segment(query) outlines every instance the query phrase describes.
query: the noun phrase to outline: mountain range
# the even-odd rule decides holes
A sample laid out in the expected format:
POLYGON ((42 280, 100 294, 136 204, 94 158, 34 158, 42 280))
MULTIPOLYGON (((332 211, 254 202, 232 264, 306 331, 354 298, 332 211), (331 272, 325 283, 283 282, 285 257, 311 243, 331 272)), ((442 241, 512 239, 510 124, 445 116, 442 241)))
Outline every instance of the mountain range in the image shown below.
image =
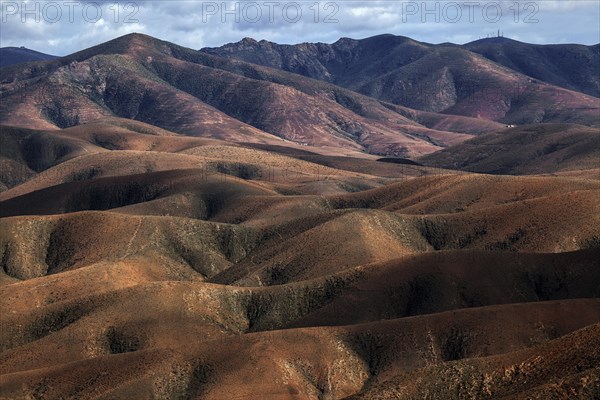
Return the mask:
MULTIPOLYGON (((0 71, 0 86, 3 101, 0 107, 0 123, 31 128, 63 128, 109 116, 137 119, 178 133, 242 141, 268 141, 284 139, 298 144, 349 149, 354 151, 414 158, 460 142, 482 133, 497 131, 503 124, 546 123, 575 123, 596 127, 600 103, 598 98, 537 81, 456 46, 429 47, 405 38, 384 36, 357 42, 341 40, 331 47, 344 52, 322 57, 329 60, 329 68, 334 72, 344 64, 346 71, 331 79, 335 84, 302 77, 294 73, 184 48, 139 34, 132 34, 45 64, 23 68, 17 65, 0 71), (386 53, 379 64, 398 67, 385 72, 372 60, 386 53), (431 84, 437 93, 433 96, 421 86, 431 84), (410 95, 396 84, 416 89, 410 95), (464 88, 474 88, 471 93, 464 92, 464 88)), ((224 46, 221 53, 232 47, 224 46)))
POLYGON ((332 44, 306 43, 295 45, 281 45, 265 41, 258 42, 249 38, 217 48, 204 48, 204 52, 280 69, 329 82, 387 102, 423 110, 491 119, 513 124, 556 122, 561 118, 568 118, 566 114, 556 113, 558 101, 567 107, 572 103, 574 118, 582 109, 595 108, 595 101, 572 93, 579 92, 600 98, 600 47, 577 45, 532 45, 505 38, 483 39, 460 46, 452 44, 433 45, 394 35, 381 35, 361 40, 343 38, 332 44))
POLYGON ((324 44, 281 45, 248 39, 218 48, 195 50, 140 34, 130 34, 61 58, 8 65, 0 71, 0 398, 75 399, 497 399, 600 398, 600 268, 600 99, 598 95, 598 46, 559 45, 537 46, 496 37, 462 45, 434 45, 392 35, 324 44))

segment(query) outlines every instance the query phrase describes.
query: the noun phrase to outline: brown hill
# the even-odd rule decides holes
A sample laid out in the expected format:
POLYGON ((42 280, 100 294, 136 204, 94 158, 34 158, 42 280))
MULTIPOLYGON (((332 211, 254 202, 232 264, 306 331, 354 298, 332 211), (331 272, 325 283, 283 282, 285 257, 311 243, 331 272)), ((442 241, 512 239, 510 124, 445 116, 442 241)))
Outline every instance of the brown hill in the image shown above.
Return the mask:
POLYGON ((297 146, 287 141, 284 146, 264 144, 238 144, 212 139, 183 136, 135 121, 116 118, 107 118, 63 130, 33 131, 9 127, 3 130, 3 163, 7 166, 1 170, 2 179, 13 186, 18 182, 22 184, 0 194, 0 201, 58 184, 103 177, 129 175, 177 169, 201 169, 202 174, 208 176, 221 173, 245 179, 257 179, 269 186, 276 186, 289 193, 337 193, 363 189, 381 185, 373 175, 382 175, 387 178, 413 176, 437 173, 438 169, 424 168, 416 166, 386 165, 375 161, 374 157, 360 153, 361 158, 354 158, 319 154, 330 154, 331 150, 306 146, 297 146), (29 168, 22 158, 30 152, 35 164, 35 171, 29 168), (41 157, 41 148, 36 149, 31 146, 32 138, 42 142, 46 158, 41 157), (57 160, 55 155, 57 151, 68 154, 57 160), (29 132, 16 136, 10 132, 29 132), (297 153, 308 157, 293 157, 297 153))
POLYGON ((330 84, 273 69, 212 56, 139 35, 131 35, 59 60, 1 69, 0 118, 43 128, 3 127, 0 133, 0 224, 0 398, 81 399, 213 399, 464 398, 597 398, 597 350, 600 295, 600 181, 593 176, 597 131, 581 125, 538 125, 498 131, 497 122, 413 110, 368 98, 330 84), (406 159, 451 145, 431 158, 461 154, 474 166, 537 174, 533 176, 490 175, 445 169, 406 159), (479 148, 456 144, 480 134, 479 148), (384 149, 390 158, 367 154, 384 149))
POLYGON ((430 367, 408 373, 399 374, 352 397, 354 399, 391 399, 395 398, 416 399, 426 397, 436 399, 452 397, 461 399, 474 398, 505 398, 526 399, 571 398, 591 399, 598 397, 600 393, 598 389, 599 373, 596 363, 598 357, 599 325, 595 324, 561 338, 549 342, 534 349, 529 349, 483 359, 468 360, 430 367))
POLYGON ((102 150, 85 141, 77 140, 70 140, 47 132, 4 126, 0 126, 0 173, 0 189, 4 190, 18 185, 29 179, 39 172, 65 161, 83 154, 98 152, 102 150))
MULTIPOLYGON (((261 244, 243 259, 214 278, 215 282, 248 285, 273 285, 325 276, 365 264, 428 251, 457 249, 550 252, 570 251, 595 247, 600 236, 598 217, 598 181, 546 177, 510 177, 445 175, 416 178, 369 190, 341 195, 286 195, 276 182, 263 182, 258 175, 248 180, 191 168, 138 174, 98 177, 61 183, 0 201, 0 213, 4 216, 57 214, 89 210, 110 210, 136 218, 152 215, 173 216, 213 221, 247 227, 261 232, 261 244)), ((19 236, 13 237, 7 232, 21 232, 7 226, 6 245, 21 247, 19 236)), ((79 248, 68 237, 55 236, 55 240, 70 248, 79 248)), ((330 176, 331 183, 348 178, 340 171, 338 176, 330 176)), ((92 235, 94 223, 80 235, 92 235)), ((107 159, 119 171, 116 157, 107 159)), ((6 262, 17 263, 9 251, 6 262)), ((78 258, 85 265, 86 256, 84 251, 78 258)), ((195 250, 189 257, 204 257, 195 250)), ((86 155, 61 165, 85 159, 86 155)), ((10 196, 17 188, 4 193, 10 196)), ((208 145, 210 152, 219 150, 208 145)), ((37 224, 34 216, 30 224, 37 224)), ((307 185, 298 180, 297 185, 307 185)))
MULTIPOLYGON (((520 351, 535 355, 538 349, 523 350, 537 345, 554 346, 552 340, 600 320, 597 300, 585 299, 476 308, 351 326, 309 328, 265 331, 323 305, 344 286, 314 283, 263 289, 239 289, 196 282, 174 282, 182 277, 169 276, 170 282, 164 282, 165 271, 153 266, 149 269, 140 263, 117 262, 101 264, 1 287, 3 308, 11 311, 0 316, 8 330, 3 330, 0 386, 5 397, 41 392, 46 397, 74 396, 80 398, 120 398, 139 396, 202 398, 243 397, 259 392, 268 398, 318 397, 321 392, 336 398, 375 388, 400 375, 427 368, 445 368, 453 362, 486 362, 475 358, 520 351), (90 282, 99 287, 90 291, 90 282)), ((474 291, 484 295, 490 287, 475 283, 481 275, 462 274, 474 291)), ((586 296, 568 283, 561 292, 574 296, 586 296)), ((592 282, 593 276, 571 282, 592 282)), ((571 360, 578 363, 584 360, 576 354, 571 360)), ((509 291, 518 296, 520 286, 509 291)), ((368 311, 368 304, 357 310, 368 311)), ((551 274, 553 268, 542 267, 551 274)), ((546 382, 540 377, 536 384, 546 382)))
MULTIPOLYGON (((6 200, 61 184, 80 185, 94 185, 82 181, 104 178, 134 175, 175 170, 180 170, 179 175, 193 174, 204 180, 215 178, 223 180, 228 176, 241 180, 252 180, 267 188, 286 194, 312 194, 343 193, 371 188, 379 186, 390 178, 380 180, 371 175, 329 167, 324 165, 266 152, 234 146, 224 146, 220 144, 188 149, 180 153, 169 153, 150 151, 114 151, 85 155, 60 164, 42 172, 20 185, 4 192, 0 193, 0 201, 6 200)), ((392 177, 405 177, 431 174, 438 170, 418 167, 403 168, 385 168, 392 177)), ((315 157, 318 162, 323 157, 315 157)))
MULTIPOLYGON (((18 185, 32 178, 37 174, 77 157, 102 153, 109 150, 168 151, 173 152, 200 145, 214 143, 209 140, 180 136, 153 126, 130 120, 115 118, 107 118, 64 130, 33 130, 8 126, 0 126, 0 161, 4 167, 0 171, 0 180, 5 185, 4 190, 18 185)), ((51 178, 46 184, 53 184, 51 178)), ((86 168, 94 168, 91 164, 86 168)), ((99 155, 98 160, 104 157, 99 155)))
POLYGON ((600 321, 598 297, 598 181, 566 177, 516 177, 470 174, 434 174, 434 168, 333 157, 286 147, 279 155, 271 145, 243 147, 210 140, 115 131, 92 125, 57 132, 58 136, 96 146, 97 153, 80 155, 39 173, 36 177, 3 193, 0 212, 15 216, 0 218, 0 396, 52 398, 252 398, 343 398, 349 396, 423 397, 425 388, 439 398, 448 398, 448 388, 434 379, 443 376, 463 393, 510 395, 544 394, 569 390, 586 394, 593 388, 588 355, 594 339, 587 330, 564 336, 600 321), (250 169, 227 170, 224 166, 233 159, 245 166, 270 166, 276 171, 295 171, 292 177, 261 175, 250 169), (334 185, 349 187, 354 181, 356 190, 327 194, 334 185), (316 182, 308 171, 317 166, 327 178, 316 182), (95 166, 97 174, 81 174, 95 166), (564 344, 580 345, 575 352, 564 344))
POLYGON ((577 125, 565 124, 537 124, 511 128, 500 132, 483 135, 468 141, 421 158, 421 162, 427 165, 484 173, 521 175, 545 173, 552 173, 563 171, 592 170, 600 167, 600 130, 577 125))
POLYGON ((597 296, 598 285, 592 282, 584 283, 585 279, 595 279, 598 273, 594 265, 598 250, 587 250, 557 255, 494 253, 463 251, 446 252, 421 254, 360 267, 337 275, 338 289, 332 293, 327 302, 320 307, 290 322, 291 327, 356 324, 384 319, 400 318, 466 308, 502 304, 555 300, 573 296, 577 298, 588 298, 597 296))

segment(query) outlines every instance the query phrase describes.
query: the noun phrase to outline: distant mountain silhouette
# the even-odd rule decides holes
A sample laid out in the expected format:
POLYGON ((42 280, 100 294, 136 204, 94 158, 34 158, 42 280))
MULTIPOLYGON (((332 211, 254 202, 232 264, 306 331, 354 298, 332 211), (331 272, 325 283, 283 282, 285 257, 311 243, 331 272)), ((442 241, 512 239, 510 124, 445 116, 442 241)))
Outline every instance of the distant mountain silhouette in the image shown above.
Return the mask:
POLYGON ((57 57, 55 56, 46 54, 25 48, 26 47, 2 47, 0 50, 0 67, 16 64, 34 61, 40 61, 51 60, 57 57))

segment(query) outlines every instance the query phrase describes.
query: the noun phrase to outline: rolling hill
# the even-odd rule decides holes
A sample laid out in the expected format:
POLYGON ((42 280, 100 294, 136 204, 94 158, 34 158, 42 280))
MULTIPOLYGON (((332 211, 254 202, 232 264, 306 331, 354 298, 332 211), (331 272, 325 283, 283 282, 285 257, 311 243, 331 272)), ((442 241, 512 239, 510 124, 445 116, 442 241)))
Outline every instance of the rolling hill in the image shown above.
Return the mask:
POLYGON ((419 159, 423 164, 482 173, 519 175, 563 172, 567 171, 596 170, 600 167, 600 129, 568 124, 536 124, 511 128, 497 133, 486 134, 419 159))
POLYGON ((594 370, 589 363, 589 351, 600 317, 598 302, 598 181, 568 177, 513 177, 449 172, 435 168, 313 153, 301 147, 261 144, 239 144, 175 134, 137 122, 112 118, 61 130, 43 131, 9 128, 3 156, 27 166, 37 159, 27 143, 37 139, 45 150, 59 144, 69 151, 45 153, 32 178, 1 193, 0 217, 0 394, 8 399, 22 396, 94 398, 246 398, 258 392, 266 398, 366 398, 423 396, 424 387, 442 398, 452 389, 437 384, 433 376, 443 376, 466 393, 490 393, 489 397, 510 393, 591 393, 594 370), (577 343, 586 351, 574 352, 564 343, 577 343), (536 358, 541 355, 556 360, 553 365, 536 358), (530 371, 527 379, 509 370, 530 371), (533 357, 535 368, 521 366, 533 357))
POLYGON ((600 333, 600 204, 598 98, 574 91, 593 83, 591 65, 568 77, 574 61, 593 59, 594 49, 580 46, 538 46, 494 40, 464 45, 432 45, 390 35, 360 40, 343 39, 333 44, 278 45, 247 40, 218 49, 193 50, 134 33, 62 58, 0 68, 0 399, 366 399, 497 399, 598 398, 600 333), (473 101, 459 92, 475 84, 482 96, 488 84, 503 86, 492 97, 473 101), (416 83, 437 87, 435 97, 414 90, 416 83), (531 62, 517 63, 520 54, 530 54, 531 62), (408 105, 398 97, 415 92, 408 105))

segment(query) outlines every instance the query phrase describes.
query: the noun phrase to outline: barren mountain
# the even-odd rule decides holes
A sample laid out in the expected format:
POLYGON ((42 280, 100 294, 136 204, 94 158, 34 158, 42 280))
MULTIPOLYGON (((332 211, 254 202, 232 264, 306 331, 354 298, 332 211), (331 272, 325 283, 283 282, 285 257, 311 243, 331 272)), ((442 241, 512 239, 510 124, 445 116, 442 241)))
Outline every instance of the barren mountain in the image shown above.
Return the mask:
POLYGON ((389 106, 372 99, 327 83, 307 79, 291 73, 209 55, 138 34, 125 36, 87 50, 49 62, 36 64, 26 68, 8 67, 0 71, 1 92, 0 123, 39 129, 64 128, 108 116, 115 116, 147 122, 178 133, 237 141, 253 142, 285 139, 297 143, 412 157, 432 152, 444 146, 468 139, 470 135, 499 129, 500 125, 457 116, 451 117, 389 106))
POLYGON ((552 45, 537 45, 525 43, 502 37, 478 40, 464 45, 463 47, 471 51, 482 55, 492 61, 547 83, 588 94, 600 98, 600 45, 588 46, 572 44, 552 45))
POLYGON ((586 87, 585 93, 598 96, 598 76, 600 71, 598 47, 572 46, 529 49, 536 46, 523 44, 519 46, 511 41, 502 41, 500 49, 497 41, 481 41, 462 46, 448 44, 434 45, 395 35, 381 35, 360 40, 344 38, 332 44, 306 43, 295 45, 280 45, 265 41, 258 42, 249 38, 217 48, 204 48, 204 52, 260 64, 331 82, 369 96, 400 105, 422 110, 487 119, 512 124, 548 122, 566 122, 598 126, 597 117, 600 103, 597 97, 592 97, 576 92, 586 87), (518 60, 525 52, 527 56, 520 65, 518 60), (553 84, 562 85, 575 91, 563 89, 553 84))
MULTIPOLYGON (((390 35, 358 41, 343 39, 333 45, 280 46, 247 40, 227 47, 233 57, 239 48, 269 67, 193 50, 135 33, 63 58, 0 68, 0 160, 0 399, 13 399, 463 399, 598 398, 600 346, 600 164, 597 122, 597 98, 539 82, 456 45, 433 46, 390 35), (496 100, 466 107, 465 98, 415 99, 426 110, 443 105, 445 114, 413 109, 352 92, 338 84, 385 98, 395 93, 388 86, 434 81, 449 89, 490 78, 510 86, 528 81, 521 106, 496 100), (495 121, 527 120, 540 111, 541 120, 580 122, 536 124, 509 127, 495 121), (304 64, 312 59, 312 70, 288 72, 304 64)), ((570 64, 557 63, 556 74, 544 78, 559 80, 570 64)), ((586 81, 582 75, 562 84, 575 88, 586 81)), ((544 46, 533 58, 553 53, 544 46)), ((506 49, 503 63, 512 57, 506 49)))

